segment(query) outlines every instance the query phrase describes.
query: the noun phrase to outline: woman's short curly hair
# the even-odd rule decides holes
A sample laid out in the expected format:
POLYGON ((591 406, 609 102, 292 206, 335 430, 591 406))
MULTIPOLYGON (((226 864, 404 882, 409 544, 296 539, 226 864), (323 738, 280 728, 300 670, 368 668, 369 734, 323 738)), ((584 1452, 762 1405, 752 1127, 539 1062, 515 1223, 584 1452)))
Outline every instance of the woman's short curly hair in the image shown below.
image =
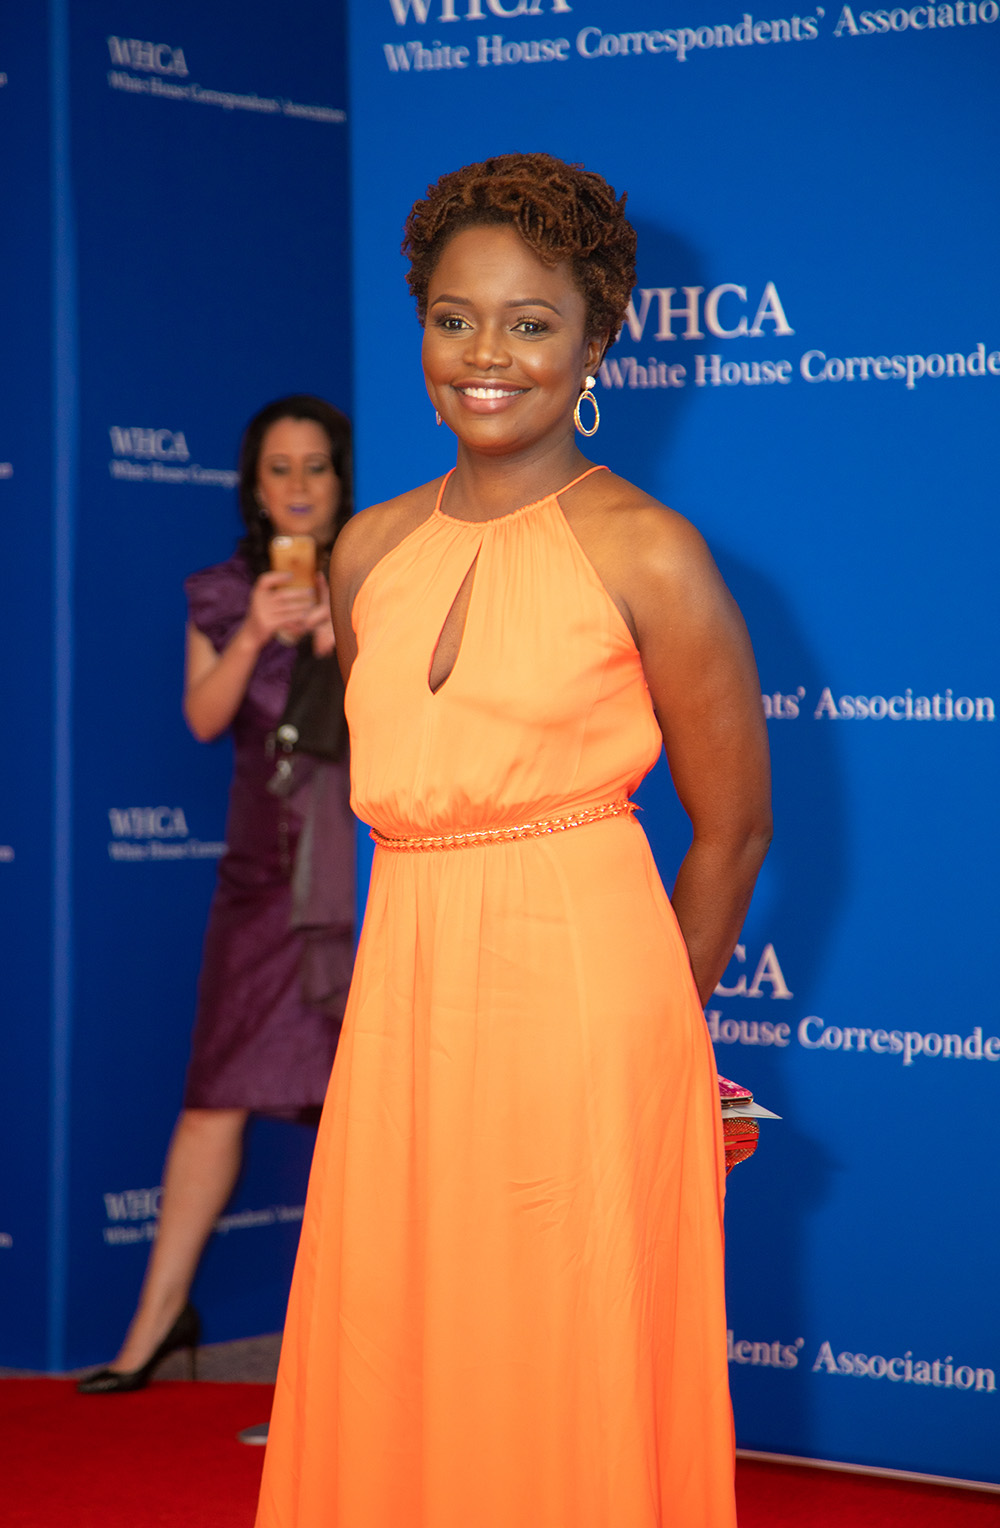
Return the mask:
POLYGON ((512 225, 542 262, 550 266, 567 260, 586 303, 588 336, 608 335, 613 343, 623 322, 635 278, 636 233, 624 215, 627 196, 616 197, 614 189, 598 174, 543 153, 520 153, 497 156, 443 175, 412 208, 405 225, 402 250, 412 263, 407 282, 416 300, 420 322, 425 323, 429 281, 445 244, 458 232, 471 226, 512 225))

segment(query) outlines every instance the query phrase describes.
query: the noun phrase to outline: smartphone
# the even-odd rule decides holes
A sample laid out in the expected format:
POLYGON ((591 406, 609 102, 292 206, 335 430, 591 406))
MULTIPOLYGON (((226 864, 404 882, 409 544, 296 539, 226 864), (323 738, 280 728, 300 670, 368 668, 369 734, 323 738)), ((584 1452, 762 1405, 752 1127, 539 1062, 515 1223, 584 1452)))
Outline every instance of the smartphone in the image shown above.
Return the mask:
POLYGON ((316 565, 316 543, 309 534, 275 535, 270 541, 270 561, 272 570, 286 572, 292 574, 290 588, 307 588, 315 593, 316 565))

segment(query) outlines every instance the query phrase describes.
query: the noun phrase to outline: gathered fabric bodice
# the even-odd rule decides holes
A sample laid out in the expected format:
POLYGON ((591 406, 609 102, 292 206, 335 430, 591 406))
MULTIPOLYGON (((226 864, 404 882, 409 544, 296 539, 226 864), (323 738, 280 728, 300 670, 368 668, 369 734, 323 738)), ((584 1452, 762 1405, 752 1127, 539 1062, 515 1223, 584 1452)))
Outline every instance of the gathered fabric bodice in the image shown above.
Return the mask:
POLYGON ((499 518, 483 522, 460 521, 442 512, 443 480, 433 513, 376 564, 358 592, 352 616, 360 650, 348 683, 346 706, 352 737, 352 805, 359 818, 387 836, 434 835, 513 825, 609 802, 631 794, 659 757, 661 738, 636 646, 626 624, 571 529, 555 493, 499 518), (430 668, 440 635, 463 581, 474 567, 470 602, 455 666, 436 692, 430 689, 430 668))

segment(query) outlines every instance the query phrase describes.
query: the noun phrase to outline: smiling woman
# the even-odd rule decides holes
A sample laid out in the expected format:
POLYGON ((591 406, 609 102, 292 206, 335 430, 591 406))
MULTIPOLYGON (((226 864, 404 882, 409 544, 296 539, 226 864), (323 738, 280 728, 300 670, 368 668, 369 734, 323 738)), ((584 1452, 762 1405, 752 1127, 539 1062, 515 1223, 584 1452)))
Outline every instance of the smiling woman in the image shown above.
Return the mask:
POLYGON ((334 622, 351 726, 353 803, 377 844, 362 943, 316 1155, 283 1347, 257 1525, 267 1528, 734 1528, 733 1442, 728 1390, 722 1235, 724 1160, 716 1068, 701 1005, 725 972, 770 835, 767 750, 756 672, 744 625, 699 535, 684 519, 578 452, 574 422, 582 395, 623 321, 634 276, 635 239, 620 199, 599 176, 543 155, 507 155, 444 176, 412 210, 406 230, 430 402, 457 437, 457 465, 447 476, 359 514, 339 538, 330 569, 334 622), (669 901, 629 799, 664 747, 694 834, 669 901))

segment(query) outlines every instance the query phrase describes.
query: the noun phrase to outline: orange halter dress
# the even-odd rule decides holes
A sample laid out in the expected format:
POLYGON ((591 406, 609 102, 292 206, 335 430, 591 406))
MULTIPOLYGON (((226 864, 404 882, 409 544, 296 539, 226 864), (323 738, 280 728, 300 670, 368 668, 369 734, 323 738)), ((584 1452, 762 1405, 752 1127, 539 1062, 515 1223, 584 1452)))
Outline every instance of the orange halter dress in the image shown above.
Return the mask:
POLYGON ((354 809, 377 839, 370 893, 347 1014, 319 1133, 288 1314, 257 1521, 258 1528, 736 1528, 723 1273, 724 1160, 714 1056, 678 925, 628 797, 657 760, 662 742, 634 640, 552 495, 485 524, 457 520, 442 512, 443 483, 434 512, 373 568, 352 612, 359 650, 347 690, 354 809), (473 587, 458 659, 435 693, 428 674, 441 630, 471 568, 473 587))

